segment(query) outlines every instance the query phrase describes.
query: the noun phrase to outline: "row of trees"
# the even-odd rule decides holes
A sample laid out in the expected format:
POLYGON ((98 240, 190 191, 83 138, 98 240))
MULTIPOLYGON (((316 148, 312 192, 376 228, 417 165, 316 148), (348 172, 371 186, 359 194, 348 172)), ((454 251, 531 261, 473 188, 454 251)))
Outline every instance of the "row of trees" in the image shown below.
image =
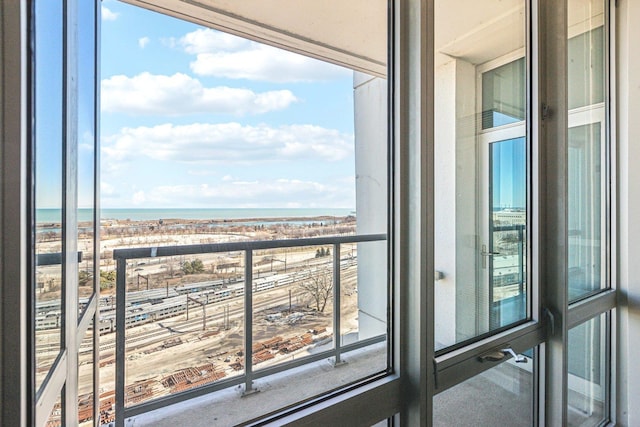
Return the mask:
POLYGON ((186 275, 203 273, 205 270, 203 262, 199 258, 191 261, 186 261, 182 263, 181 268, 184 274, 186 275))
POLYGON ((332 255, 329 248, 320 248, 321 249, 317 249, 315 257, 318 258, 328 256, 332 255))

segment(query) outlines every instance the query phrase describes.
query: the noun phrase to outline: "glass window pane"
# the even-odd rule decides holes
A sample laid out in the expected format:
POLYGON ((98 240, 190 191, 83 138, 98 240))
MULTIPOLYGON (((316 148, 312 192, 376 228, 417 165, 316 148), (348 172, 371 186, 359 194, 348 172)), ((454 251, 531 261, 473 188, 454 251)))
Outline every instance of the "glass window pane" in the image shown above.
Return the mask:
MULTIPOLYGON (((341 288, 340 293, 340 338, 342 346, 354 345, 364 340, 386 337, 387 331, 387 300, 378 296, 387 294, 388 285, 386 272, 387 246, 386 241, 341 244, 340 265, 341 288)), ((368 357, 371 373, 382 371, 387 368, 386 338, 374 347, 368 357)))
POLYGON ((512 123, 518 122, 525 119, 525 75, 525 61, 523 57, 517 60, 488 71, 482 74, 482 129, 486 129, 512 123))
POLYGON ((533 425, 533 395, 534 397, 532 351, 527 351, 527 363, 516 363, 511 359, 501 364, 436 395, 433 401, 433 425, 445 427, 454 426, 525 426, 529 427, 533 425))
POLYGON ((334 327, 333 316, 333 298, 335 287, 333 264, 333 246, 308 246, 294 249, 287 257, 290 261, 287 273, 282 272, 277 264, 275 270, 271 261, 277 259, 280 250, 254 251, 253 266, 253 369, 257 370, 284 363, 306 356, 314 352, 333 349, 335 344, 332 339, 334 327), (304 260, 304 265, 300 265, 299 260, 304 260), (273 301, 265 305, 264 300, 273 301))
POLYGON ((526 283, 527 187, 526 88, 526 26, 525 1, 483 2, 474 16, 461 20, 458 12, 461 6, 458 2, 437 0, 435 24, 436 52, 435 79, 435 268, 437 272, 435 293, 436 351, 466 341, 527 319, 529 290, 526 283))
POLYGON ((601 0, 573 0, 569 2, 568 17, 569 32, 568 49, 568 98, 570 110, 603 102, 605 95, 605 65, 604 8, 605 2, 601 0))
MULTIPOLYGON (((130 407, 151 401, 201 387, 221 391, 212 397, 219 402, 206 408, 219 425, 233 425, 388 371, 388 331, 387 192, 388 160, 386 80, 184 22, 120 3, 112 5, 120 24, 142 20, 155 27, 172 26, 183 41, 172 50, 152 39, 132 46, 119 42, 118 24, 104 22, 101 102, 102 168, 105 189, 102 193, 101 243, 107 255, 124 247, 179 246, 182 256, 127 260, 127 326, 125 352, 125 406, 130 407), (230 40, 230 59, 237 53, 267 64, 268 73, 232 73, 239 79, 191 72, 174 74, 196 59, 192 37, 208 41, 197 54, 220 54, 216 40, 230 40), (122 65, 123 49, 139 59, 160 54, 168 56, 154 69, 134 76, 122 65), (248 249, 228 252, 216 246, 211 253, 191 255, 184 245, 237 242, 248 249), (142 97, 124 97, 120 94, 144 91, 150 86, 161 95, 150 102, 138 103, 142 97), (232 93, 233 102, 203 102, 202 94, 232 93), (256 389, 264 392, 251 396, 252 406, 229 391, 256 389), (254 108, 266 94, 293 100, 254 108), (128 148, 128 132, 154 132, 128 148), (202 87, 202 92, 176 90, 174 81, 202 87), (176 138, 165 139, 164 125, 174 128, 176 138), (236 99, 235 92, 240 90, 249 101, 236 99)), ((112 345, 112 313, 102 302, 113 293, 105 264, 104 291, 101 295, 103 339, 105 347, 112 345)), ((113 370, 100 387, 113 387, 113 370)), ((105 370, 114 368, 105 357, 105 370)), ((386 34, 383 18, 379 28, 386 34)))
POLYGON ((79 303, 79 315, 83 313, 87 303, 94 291, 95 237, 95 223, 94 219, 95 205, 95 148, 96 144, 95 107, 96 60, 95 41, 96 36, 95 25, 96 1, 88 0, 78 2, 79 25, 78 29, 79 33, 78 42, 79 53, 78 60, 78 135, 79 139, 78 158, 78 248, 82 255, 79 267, 79 287, 78 291, 79 303))
POLYGON ((492 214, 489 224, 489 250, 492 254, 487 261, 487 268, 489 272, 490 329, 496 329, 526 318, 527 313, 526 302, 526 211, 526 158, 524 137, 497 142, 490 145, 490 164, 491 172, 490 195, 492 214))
POLYGON ((607 314, 602 315, 574 328, 569 331, 568 342, 568 425, 584 427, 600 425, 607 418, 605 405, 607 394, 606 376, 609 368, 608 351, 606 345, 607 323, 607 314))
POLYGON ((604 60, 604 2, 600 0, 578 0, 569 3, 569 42, 568 46, 569 64, 568 92, 569 100, 568 158, 568 238, 569 300, 574 301, 608 286, 606 279, 606 254, 603 240, 606 236, 606 179, 607 175, 606 156, 605 113, 603 104, 605 83, 604 60))
POLYGON ((93 330, 89 330, 81 344, 80 350, 78 354, 78 419, 80 427, 89 427, 93 425, 94 409, 94 343, 93 330))
POLYGON ((568 167, 568 223, 569 231, 568 266, 569 300, 572 301, 599 289, 603 286, 602 216, 602 173, 600 151, 601 122, 588 125, 578 126, 569 129, 568 167))
POLYGON ((35 289, 35 371, 36 390, 40 387, 59 353, 61 345, 63 317, 61 302, 62 276, 62 200, 63 103, 63 1, 40 0, 35 2, 35 118, 35 210, 35 252, 36 256, 35 289))
MULTIPOLYGON (((125 371, 126 377, 125 406, 132 406, 160 397, 174 394, 244 374, 244 257, 242 251, 216 254, 135 259, 128 262, 127 275, 126 361, 125 371)), ((106 333, 101 341, 107 345, 115 339, 115 333, 106 333)), ((106 383, 100 387, 112 387, 106 383)), ((111 326, 104 322, 106 329, 111 326)), ((107 313, 103 311, 103 320, 107 313)))

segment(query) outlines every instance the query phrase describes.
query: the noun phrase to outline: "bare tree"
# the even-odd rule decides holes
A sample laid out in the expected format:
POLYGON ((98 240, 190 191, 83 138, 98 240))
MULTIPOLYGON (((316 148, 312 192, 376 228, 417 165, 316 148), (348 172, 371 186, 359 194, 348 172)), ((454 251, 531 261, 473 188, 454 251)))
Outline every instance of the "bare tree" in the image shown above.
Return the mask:
POLYGON ((299 285, 303 294, 308 295, 315 301, 316 310, 323 313, 328 300, 331 298, 333 290, 333 283, 330 269, 324 269, 320 270, 299 285))

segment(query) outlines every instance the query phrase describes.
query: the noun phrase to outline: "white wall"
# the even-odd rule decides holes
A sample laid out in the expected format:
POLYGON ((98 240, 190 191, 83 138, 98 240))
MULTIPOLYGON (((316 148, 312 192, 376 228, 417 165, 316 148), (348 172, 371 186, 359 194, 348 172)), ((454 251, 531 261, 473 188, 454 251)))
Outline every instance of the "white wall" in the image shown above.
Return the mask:
POLYGON ((443 277, 435 282, 435 333, 436 347, 441 348, 456 342, 456 323, 455 319, 456 307, 456 232, 456 205, 455 201, 456 187, 456 125, 455 121, 456 113, 456 60, 451 60, 436 69, 435 78, 435 140, 434 155, 436 160, 435 171, 435 268, 443 277))
POLYGON ((618 425, 636 426, 640 425, 640 261, 640 180, 640 119, 640 58, 638 54, 638 42, 640 38, 640 1, 619 1, 618 16, 619 57, 618 74, 618 134, 619 154, 617 159, 619 163, 619 270, 618 283, 620 293, 618 315, 619 323, 618 376, 618 425))
POLYGON ((436 70, 435 114, 436 118, 435 137, 435 269, 445 276, 436 282, 435 295, 435 320, 436 342, 439 348, 471 337, 476 334, 477 285, 475 264, 477 251, 476 234, 476 215, 477 209, 475 113, 476 109, 476 74, 474 65, 460 59, 452 59, 448 61, 437 61, 441 64, 436 70))
MULTIPOLYGON (((366 74, 355 72, 354 77, 355 145, 356 169, 356 190, 357 234, 387 233, 387 140, 387 83, 385 79, 375 78, 366 74)), ((386 333, 387 301, 387 242, 358 243, 358 280, 359 340, 386 333)))

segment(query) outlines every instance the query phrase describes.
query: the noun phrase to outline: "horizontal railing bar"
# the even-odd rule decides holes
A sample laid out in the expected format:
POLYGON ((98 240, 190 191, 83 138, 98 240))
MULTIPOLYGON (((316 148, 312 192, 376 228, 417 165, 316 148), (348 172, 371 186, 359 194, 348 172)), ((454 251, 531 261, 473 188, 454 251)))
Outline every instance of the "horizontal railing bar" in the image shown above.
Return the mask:
POLYGON ((164 246, 137 248, 114 249, 113 254, 113 259, 132 259, 201 254, 223 252, 272 249, 321 245, 328 245, 336 243, 353 243, 377 241, 383 241, 387 239, 387 235, 383 233, 381 234, 353 235, 343 236, 332 236, 296 239, 288 239, 232 242, 192 245, 164 246))
POLYGON ((492 227, 491 230, 494 231, 517 231, 526 229, 524 224, 512 224, 510 225, 497 225, 492 227))
POLYGON ((385 334, 380 335, 364 339, 350 344, 342 345, 341 350, 342 348, 342 353, 346 353, 352 351, 371 345, 378 343, 383 342, 387 339, 387 335, 385 334))
MULTIPOLYGON (((62 255, 61 251, 56 253, 42 253, 36 254, 36 266, 42 266, 57 265, 62 263, 62 255)), ((82 258, 83 254, 82 251, 77 251, 77 260, 79 263, 82 262, 82 258)))
MULTIPOLYGON (((191 399, 245 383, 245 375, 242 374, 235 377, 219 381, 214 383, 178 393, 169 396, 165 396, 133 406, 124 407, 124 419, 128 418, 191 399)), ((319 353, 307 356, 275 366, 258 370, 253 372, 253 379, 262 378, 309 364, 331 357, 335 355, 335 349, 331 349, 319 353)), ((383 335, 372 337, 343 346, 341 349, 342 354, 385 341, 387 337, 384 333, 383 335)))

